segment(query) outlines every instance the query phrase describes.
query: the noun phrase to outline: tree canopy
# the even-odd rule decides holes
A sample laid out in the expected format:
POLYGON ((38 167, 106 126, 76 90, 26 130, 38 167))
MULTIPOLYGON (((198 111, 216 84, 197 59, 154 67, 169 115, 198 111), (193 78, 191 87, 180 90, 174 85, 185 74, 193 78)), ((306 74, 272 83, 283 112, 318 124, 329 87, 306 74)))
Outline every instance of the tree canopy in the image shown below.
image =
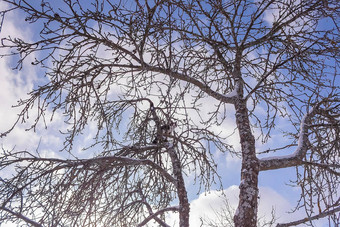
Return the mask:
POLYGON ((142 226, 154 221, 163 226, 169 226, 164 217, 168 212, 179 212, 179 226, 189 226, 190 211, 185 180, 187 174, 194 174, 196 182, 203 191, 220 182, 214 156, 216 151, 233 154, 242 160, 239 205, 234 215, 234 226, 256 226, 258 201, 258 176, 260 172, 296 166, 297 176, 296 183, 301 189, 301 199, 297 207, 306 209, 307 218, 283 226, 294 225, 327 216, 331 222, 339 224, 339 150, 340 133, 339 60, 339 3, 335 0, 214 0, 210 1, 188 0, 119 1, 101 0, 86 1, 70 0, 47 1, 2 0, 8 4, 3 14, 17 12, 25 18, 25 23, 38 31, 33 40, 7 36, 1 40, 1 55, 17 59, 16 69, 22 69, 23 63, 28 60, 42 71, 41 79, 30 93, 16 104, 21 111, 12 128, 0 134, 4 139, 18 124, 34 119, 28 130, 34 130, 61 116, 66 126, 60 129, 64 139, 60 154, 71 154, 58 157, 42 157, 38 151, 3 149, 0 158, 0 171, 13 171, 12 177, 0 178, 0 221, 19 220, 35 226, 142 226), (223 132, 226 122, 231 118, 235 124, 235 131, 239 136, 241 150, 235 149, 223 132), (275 147, 260 151, 256 143, 266 143, 275 132, 287 138, 275 147), (83 148, 88 152, 82 157, 75 154, 74 147, 78 140, 90 132, 93 137, 83 148), (168 133, 163 128, 171 123, 176 123, 176 129, 168 133), (280 120, 291 126, 280 128, 280 120))

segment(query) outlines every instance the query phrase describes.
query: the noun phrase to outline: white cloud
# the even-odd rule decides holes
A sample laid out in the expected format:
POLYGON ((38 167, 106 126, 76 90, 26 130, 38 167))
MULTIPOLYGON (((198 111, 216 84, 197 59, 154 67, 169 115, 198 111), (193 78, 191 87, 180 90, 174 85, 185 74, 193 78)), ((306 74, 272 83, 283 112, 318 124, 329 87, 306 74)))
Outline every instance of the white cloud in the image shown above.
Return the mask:
MULTIPOLYGON (((0 106, 0 132, 2 133, 10 129, 16 121, 19 113, 20 113, 20 108, 12 108, 13 105, 16 105, 18 100, 27 97, 27 93, 31 90, 33 86, 33 82, 28 78, 24 80, 21 73, 9 70, 8 63, 5 59, 1 59, 4 61, 0 61, 0 72, 1 70, 0 79, 1 80, 0 87, 0 95, 1 99, 0 106)), ((23 145, 27 146, 32 143, 36 143, 39 137, 33 132, 26 132, 25 128, 29 127, 28 124, 22 124, 14 129, 11 134, 4 138, 7 144, 15 145, 23 145)), ((1 143, 4 143, 3 139, 0 139, 1 143)))
MULTIPOLYGON (((191 202, 190 211, 190 226, 201 226, 201 218, 205 219, 216 220, 216 212, 219 212, 226 205, 225 201, 228 201, 228 204, 231 210, 236 210, 238 203, 239 190, 238 186, 234 185, 222 191, 212 191, 208 193, 203 193, 196 199, 191 202)), ((291 204, 288 199, 281 195, 277 192, 271 188, 267 187, 260 187, 259 197, 260 195, 258 217, 262 219, 262 223, 265 220, 269 221, 271 218, 271 214, 273 210, 274 210, 277 223, 283 223, 299 219, 304 217, 305 213, 301 211, 294 213, 288 213, 294 208, 294 204, 291 204)), ((169 220, 175 224, 177 219, 178 221, 177 214, 173 214, 168 216, 169 220)), ((322 221, 317 223, 322 227, 322 221)))
MULTIPOLYGON (((13 108, 14 105, 17 105, 19 100, 29 98, 28 94, 34 87, 38 80, 45 80, 41 75, 39 78, 39 68, 35 66, 31 65, 37 55, 33 53, 24 61, 22 71, 10 69, 15 66, 18 58, 9 56, 1 59, 0 64, 0 111, 0 133, 6 132, 13 126, 17 119, 22 107, 13 108)), ((25 123, 20 121, 10 134, 0 139, 0 145, 7 149, 13 149, 14 146, 16 150, 34 150, 38 148, 39 143, 44 144, 48 147, 58 147, 62 142, 60 138, 56 136, 58 134, 63 122, 63 118, 61 113, 54 113, 54 122, 45 122, 50 126, 47 131, 43 122, 39 122, 35 132, 32 130, 26 131, 34 122, 37 112, 37 108, 35 105, 29 112, 29 117, 25 123)), ((27 26, 27 22, 24 22, 24 17, 17 17, 18 11, 8 11, 5 15, 2 29, 0 34, 0 38, 10 37, 15 38, 21 38, 29 42, 33 39, 34 33, 31 26, 27 26)), ((45 111, 46 120, 49 121, 52 113, 49 109, 45 111)), ((0 10, 10 8, 4 2, 0 2, 0 10)), ((1 54, 10 53, 9 49, 1 49, 1 54)))
POLYGON ((199 198, 191 202, 191 206, 190 225, 193 226, 200 226, 201 222, 201 218, 205 219, 210 218, 215 219, 215 213, 223 207, 225 203, 225 199, 227 196, 229 206, 233 208, 237 206, 238 200, 238 193, 239 191, 238 186, 233 185, 223 191, 212 191, 208 193, 202 193, 199 198))

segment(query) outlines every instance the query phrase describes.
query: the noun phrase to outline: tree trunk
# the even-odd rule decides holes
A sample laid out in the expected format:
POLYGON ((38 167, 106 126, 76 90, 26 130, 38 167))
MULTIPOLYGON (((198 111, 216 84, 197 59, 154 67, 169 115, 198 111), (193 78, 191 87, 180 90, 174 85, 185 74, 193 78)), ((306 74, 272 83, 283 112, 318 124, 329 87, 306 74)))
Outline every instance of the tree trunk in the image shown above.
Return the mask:
POLYGON ((169 155, 170 155, 173 167, 173 174, 176 179, 176 181, 177 193, 179 201, 179 226, 182 227, 189 227, 189 219, 190 205, 188 201, 187 193, 182 173, 182 169, 181 166, 180 161, 174 149, 172 147, 168 149, 169 155))
POLYGON ((255 151, 255 139, 251 131, 249 119, 248 110, 246 106, 246 100, 240 99, 235 103, 236 115, 236 121, 239 132, 242 152, 242 164, 240 190, 239 200, 239 204, 236 212, 234 218, 235 227, 255 227, 257 223, 258 191, 258 183, 259 163, 255 151))

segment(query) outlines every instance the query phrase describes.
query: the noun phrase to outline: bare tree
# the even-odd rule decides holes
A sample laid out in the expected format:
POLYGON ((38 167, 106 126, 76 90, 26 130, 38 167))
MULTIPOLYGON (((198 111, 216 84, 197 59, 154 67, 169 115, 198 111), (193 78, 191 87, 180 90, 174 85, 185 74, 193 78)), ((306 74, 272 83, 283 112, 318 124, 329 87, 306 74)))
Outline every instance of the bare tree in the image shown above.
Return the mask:
POLYGON ((24 20, 41 28, 38 38, 33 42, 11 37, 2 40, 1 48, 11 50, 9 55, 20 56, 17 68, 31 55, 38 52, 40 57, 31 63, 45 69, 48 82, 37 86, 27 99, 20 101, 18 105, 22 110, 15 125, 0 137, 5 137, 19 122, 27 120, 31 109, 36 109, 36 120, 30 129, 35 130, 39 122, 45 122, 46 111, 63 115, 70 126, 66 133, 63 150, 72 153, 73 146, 92 121, 97 124, 97 133, 87 151, 96 151, 88 158, 75 157, 71 159, 43 158, 31 151, 2 151, 0 162, 0 170, 16 169, 12 178, 1 179, 0 221, 20 219, 34 226, 114 226, 143 226, 152 220, 163 226, 167 226, 163 217, 166 212, 179 212, 180 227, 189 226, 189 206, 184 179, 184 173, 194 172, 199 184, 207 190, 217 175, 210 144, 225 152, 235 152, 241 156, 242 163, 239 204, 234 216, 234 226, 256 226, 258 199, 258 176, 260 172, 296 166, 297 174, 296 184, 302 188, 301 200, 297 208, 304 207, 308 217, 298 223, 307 222, 326 215, 330 221, 339 224, 339 142, 339 88, 337 71, 339 64, 338 28, 339 4, 336 0, 303 0, 299 1, 281 0, 215 0, 205 1, 193 0, 115 1, 105 0, 87 1, 69 0, 51 1, 3 0, 10 5, 10 10, 26 15, 24 20), (225 122, 228 106, 233 106, 242 151, 234 151, 214 127, 225 122), (262 151, 256 149, 255 140, 266 143, 280 118, 290 121, 292 128, 280 132, 289 138, 287 145, 262 151), (208 111, 202 113, 202 104, 208 100, 211 105, 208 111), (290 155, 276 157, 272 154, 283 149, 290 155), (260 153, 268 153, 270 158, 258 158, 260 153), (177 122, 176 131, 170 130, 170 124, 177 122), (255 138, 254 128, 260 129, 261 134, 255 138), (264 109, 264 115, 258 109, 264 109), (172 205, 177 200, 178 206, 172 205))

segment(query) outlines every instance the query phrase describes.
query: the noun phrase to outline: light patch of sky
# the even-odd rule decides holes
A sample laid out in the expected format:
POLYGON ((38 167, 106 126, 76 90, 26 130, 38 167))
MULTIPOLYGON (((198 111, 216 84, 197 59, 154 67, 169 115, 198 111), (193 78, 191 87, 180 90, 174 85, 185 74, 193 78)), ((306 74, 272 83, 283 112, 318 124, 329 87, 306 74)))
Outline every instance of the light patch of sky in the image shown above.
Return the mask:
POLYGON ((277 9, 270 9, 265 11, 263 20, 266 21, 269 26, 272 26, 275 21, 276 17, 276 15, 278 15, 280 10, 276 8, 277 9))

